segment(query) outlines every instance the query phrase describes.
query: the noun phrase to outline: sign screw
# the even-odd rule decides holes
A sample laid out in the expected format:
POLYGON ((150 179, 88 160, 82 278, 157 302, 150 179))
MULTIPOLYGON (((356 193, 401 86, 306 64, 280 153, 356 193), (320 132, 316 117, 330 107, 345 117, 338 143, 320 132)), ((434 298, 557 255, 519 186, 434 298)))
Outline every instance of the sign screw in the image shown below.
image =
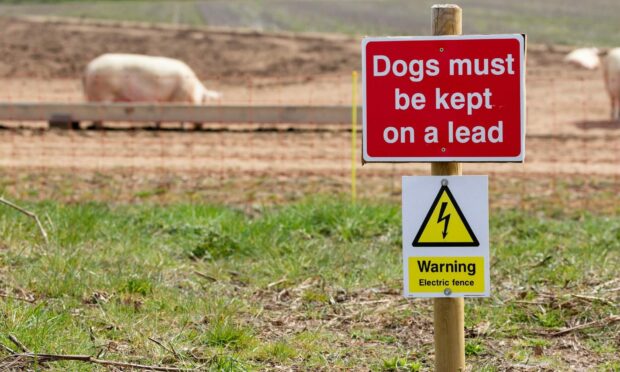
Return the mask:
POLYGON ((442 179, 441 181, 441 185, 444 186, 448 186, 448 180, 446 179, 442 179))
POLYGON ((446 150, 445 146, 444 148, 443 146, 441 149, 442 152, 445 152, 446 150))
POLYGON ((443 52, 444 50, 443 46, 442 48, 439 49, 440 52, 443 52))
POLYGON ((452 292, 450 288, 446 288, 444 291, 444 293, 446 296, 450 296, 452 292))

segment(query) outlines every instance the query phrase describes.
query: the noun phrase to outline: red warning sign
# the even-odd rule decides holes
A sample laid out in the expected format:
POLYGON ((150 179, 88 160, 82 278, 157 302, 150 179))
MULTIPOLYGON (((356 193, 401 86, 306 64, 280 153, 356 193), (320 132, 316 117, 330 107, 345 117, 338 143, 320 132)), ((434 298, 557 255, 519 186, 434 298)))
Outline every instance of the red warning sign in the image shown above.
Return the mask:
POLYGON ((364 129, 363 136, 363 159, 367 162, 435 162, 448 161, 471 162, 521 162, 524 158, 525 116, 525 37, 521 35, 499 35, 477 36, 461 36, 370 38, 365 38, 363 42, 364 129))

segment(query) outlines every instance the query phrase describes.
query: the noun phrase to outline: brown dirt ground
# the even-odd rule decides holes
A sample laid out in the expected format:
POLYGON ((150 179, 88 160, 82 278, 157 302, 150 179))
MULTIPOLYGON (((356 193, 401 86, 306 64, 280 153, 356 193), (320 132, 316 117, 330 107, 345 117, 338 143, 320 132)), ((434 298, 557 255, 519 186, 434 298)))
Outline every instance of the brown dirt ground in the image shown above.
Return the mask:
POLYGON ((0 18, 0 27, 3 31, 0 37, 0 77, 45 79, 56 78, 78 78, 87 62, 99 55, 108 52, 160 55, 181 59, 190 65, 201 78, 220 79, 230 82, 242 81, 250 77, 285 77, 312 76, 349 71, 359 65, 358 44, 355 39, 346 37, 325 38, 308 36, 274 35, 252 32, 217 31, 209 32, 199 29, 168 29, 95 25, 86 23, 58 23, 0 18))

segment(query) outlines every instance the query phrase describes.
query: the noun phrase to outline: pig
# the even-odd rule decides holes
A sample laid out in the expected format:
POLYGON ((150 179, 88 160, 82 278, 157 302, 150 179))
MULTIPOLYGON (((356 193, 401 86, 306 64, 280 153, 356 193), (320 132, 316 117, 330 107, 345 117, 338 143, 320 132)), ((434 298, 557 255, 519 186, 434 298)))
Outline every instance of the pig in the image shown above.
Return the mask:
POLYGON ((93 102, 171 102, 197 104, 203 104, 212 99, 217 99, 221 97, 220 93, 206 89, 189 66, 180 60, 169 58, 130 54, 104 54, 91 61, 87 66, 84 73, 83 82, 84 93, 88 101, 93 102))
POLYGON ((600 51, 598 48, 580 48, 570 52, 564 59, 565 62, 571 63, 589 69, 597 69, 600 65, 600 59, 599 55, 600 51))
MULTIPOLYGON (((184 103, 198 105, 204 104, 210 100, 216 100, 222 96, 219 92, 206 89, 194 72, 187 64, 177 59, 133 54, 109 54, 102 55, 94 59, 86 66, 82 80, 85 99, 90 102, 133 102, 156 103, 184 103)), ((95 123, 96 127, 101 127, 101 122, 95 123)))
POLYGON ((565 61, 571 63, 590 69, 594 69, 601 65, 605 87, 610 98, 611 108, 611 119, 620 121, 620 47, 602 51, 596 48, 581 48, 571 52, 565 57, 565 61))

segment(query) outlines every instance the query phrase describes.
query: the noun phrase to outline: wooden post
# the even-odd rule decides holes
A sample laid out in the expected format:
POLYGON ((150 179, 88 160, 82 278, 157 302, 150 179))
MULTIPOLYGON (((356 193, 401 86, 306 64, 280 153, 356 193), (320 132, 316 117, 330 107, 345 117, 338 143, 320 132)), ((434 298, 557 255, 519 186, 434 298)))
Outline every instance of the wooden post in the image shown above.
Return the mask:
MULTIPOLYGON (((464 326, 464 298, 434 298, 434 305, 435 371, 444 372, 464 371, 465 367, 464 326)), ((433 5, 432 10, 432 35, 462 35, 462 9, 456 5, 433 5)), ((462 163, 448 163, 431 163, 431 175, 462 175, 462 163)))

